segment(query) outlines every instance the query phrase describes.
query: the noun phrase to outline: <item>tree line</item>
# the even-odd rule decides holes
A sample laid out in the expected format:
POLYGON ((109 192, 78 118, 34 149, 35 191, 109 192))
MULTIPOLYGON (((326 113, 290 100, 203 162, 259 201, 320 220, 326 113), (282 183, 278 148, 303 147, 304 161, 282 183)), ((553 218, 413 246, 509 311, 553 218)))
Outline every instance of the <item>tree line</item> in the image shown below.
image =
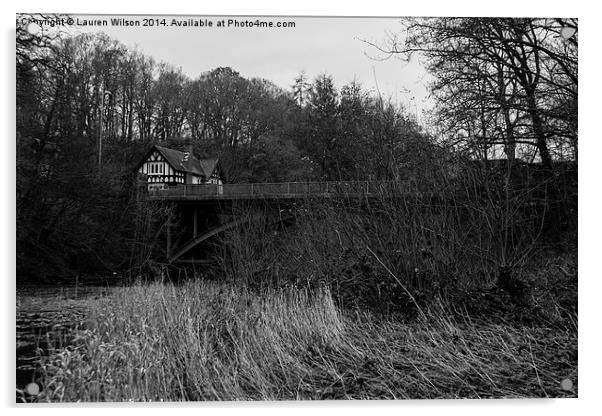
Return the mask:
MULTIPOLYGON (((22 30, 18 35, 24 54, 17 58, 17 130, 20 136, 39 138, 41 147, 46 142, 60 142, 74 137, 87 139, 90 149, 94 149, 100 136, 109 144, 164 142, 172 138, 186 136, 192 138, 200 155, 221 156, 233 180, 281 180, 293 176, 332 180, 374 175, 393 174, 394 141, 399 141, 401 135, 421 136, 420 127, 398 107, 375 99, 357 83, 353 82, 337 91, 332 77, 324 74, 309 82, 302 73, 289 92, 264 79, 245 78, 232 68, 224 67, 216 68, 191 79, 179 69, 131 49, 103 34, 87 34, 44 42, 22 30), (374 169, 365 160, 361 167, 352 167, 370 149, 372 159, 380 159, 384 145, 389 153, 384 165, 374 169), (285 158, 285 165, 295 167, 288 173, 271 167, 279 162, 273 158, 285 158), (305 158, 308 163, 290 163, 305 158), (34 53, 43 59, 35 60, 34 53)), ((114 156, 107 152, 107 161, 114 156)))

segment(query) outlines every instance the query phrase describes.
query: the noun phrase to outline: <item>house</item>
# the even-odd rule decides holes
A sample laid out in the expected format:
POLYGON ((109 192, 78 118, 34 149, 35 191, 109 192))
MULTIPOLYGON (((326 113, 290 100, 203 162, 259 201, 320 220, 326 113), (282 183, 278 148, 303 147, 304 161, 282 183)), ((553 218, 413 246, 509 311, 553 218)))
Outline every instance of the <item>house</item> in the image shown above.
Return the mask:
POLYGON ((223 182, 223 173, 218 159, 198 159, 193 155, 191 145, 187 146, 186 151, 180 151, 156 145, 155 144, 147 153, 140 163, 136 166, 136 171, 144 177, 148 185, 148 190, 152 190, 165 189, 170 186, 189 184, 195 185, 200 184, 213 184, 218 185, 220 189, 223 182))

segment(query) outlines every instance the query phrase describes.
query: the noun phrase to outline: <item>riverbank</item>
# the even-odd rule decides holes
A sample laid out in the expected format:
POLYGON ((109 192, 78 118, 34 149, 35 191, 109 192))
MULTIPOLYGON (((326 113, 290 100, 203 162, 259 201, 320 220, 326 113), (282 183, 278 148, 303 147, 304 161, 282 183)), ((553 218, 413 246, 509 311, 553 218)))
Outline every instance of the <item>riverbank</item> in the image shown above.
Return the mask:
POLYGON ((28 383, 39 382, 40 373, 39 368, 40 357, 66 347, 71 344, 76 331, 82 328, 90 311, 90 307, 93 302, 109 295, 111 288, 107 286, 26 285, 18 285, 16 292, 16 378, 17 400, 22 402, 25 398, 22 392, 28 383))

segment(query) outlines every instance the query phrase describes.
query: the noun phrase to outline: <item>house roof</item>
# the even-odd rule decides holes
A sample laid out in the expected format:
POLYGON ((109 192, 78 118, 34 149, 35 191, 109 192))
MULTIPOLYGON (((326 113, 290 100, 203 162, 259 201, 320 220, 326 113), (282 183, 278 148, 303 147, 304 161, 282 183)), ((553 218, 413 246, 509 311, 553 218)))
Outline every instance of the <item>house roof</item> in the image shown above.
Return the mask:
POLYGON ((192 155, 186 157, 186 153, 172 149, 167 148, 160 146, 153 146, 168 162, 174 169, 191 173, 201 176, 206 176, 206 175, 201 165, 199 160, 192 155))
POLYGON ((217 164, 218 166, 218 161, 217 157, 212 159, 200 159, 199 161, 202 169, 205 173, 208 178, 212 173, 213 173, 216 168, 217 164))

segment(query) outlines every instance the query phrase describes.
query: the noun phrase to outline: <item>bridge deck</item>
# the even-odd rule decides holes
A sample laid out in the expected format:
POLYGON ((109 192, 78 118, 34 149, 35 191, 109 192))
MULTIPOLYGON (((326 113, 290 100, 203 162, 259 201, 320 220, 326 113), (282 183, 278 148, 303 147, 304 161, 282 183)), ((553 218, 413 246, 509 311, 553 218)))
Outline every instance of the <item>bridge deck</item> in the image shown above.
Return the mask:
POLYGON ((152 200, 222 200, 245 199, 297 199, 315 197, 331 198, 336 197, 377 197, 383 195, 400 192, 403 187, 403 182, 383 182, 352 181, 348 182, 295 182, 273 183, 228 184, 220 185, 211 184, 189 185, 180 185, 160 190, 149 191, 147 199, 152 200))

